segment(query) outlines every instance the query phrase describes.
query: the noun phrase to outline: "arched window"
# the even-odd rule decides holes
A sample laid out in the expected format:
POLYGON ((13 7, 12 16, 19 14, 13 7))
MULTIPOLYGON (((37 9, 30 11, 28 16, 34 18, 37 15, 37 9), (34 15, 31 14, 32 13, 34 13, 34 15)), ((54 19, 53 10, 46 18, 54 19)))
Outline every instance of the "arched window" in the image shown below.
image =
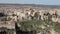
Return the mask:
POLYGON ((2 17, 6 15, 4 13, 0 13, 0 17, 2 17))

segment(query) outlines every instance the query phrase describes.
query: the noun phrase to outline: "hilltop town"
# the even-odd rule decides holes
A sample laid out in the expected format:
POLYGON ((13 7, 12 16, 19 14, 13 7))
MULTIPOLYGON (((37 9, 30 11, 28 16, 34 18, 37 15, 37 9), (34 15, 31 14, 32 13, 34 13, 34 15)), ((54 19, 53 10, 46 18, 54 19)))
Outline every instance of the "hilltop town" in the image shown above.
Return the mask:
MULTIPOLYGON (((12 32, 16 33, 15 32, 15 22, 20 21, 26 21, 35 19, 38 20, 46 20, 50 18, 52 18, 50 19, 54 22, 58 22, 60 25, 60 8, 51 8, 39 7, 27 6, 18 6, 13 5, 9 6, 1 6, 0 9, 0 28, 2 28, 3 27, 11 30, 12 29, 14 30, 12 32)), ((0 30, 3 31, 3 29, 0 30)), ((19 24, 18 26, 20 27, 19 24)), ((7 32, 8 31, 9 31, 8 29, 7 32)), ((10 32, 8 32, 8 33, 9 33, 10 32)), ((53 34, 53 33, 52 32, 52 34, 53 34)))
POLYGON ((48 12, 52 17, 51 16, 53 22, 54 21, 55 22, 56 21, 60 23, 59 21, 60 13, 60 8, 46 8, 38 7, 26 6, 21 6, 23 7, 17 6, 18 7, 14 6, 9 6, 11 7, 0 7, 0 13, 2 13, 6 15, 7 15, 7 19, 10 18, 15 21, 20 20, 25 20, 38 19, 39 21, 40 17, 42 21, 43 20, 45 19, 43 18, 48 19, 48 16, 43 15, 46 14, 48 15, 48 12), (56 17, 55 14, 59 15, 56 17), (35 17, 35 15, 36 15, 36 16, 35 17))

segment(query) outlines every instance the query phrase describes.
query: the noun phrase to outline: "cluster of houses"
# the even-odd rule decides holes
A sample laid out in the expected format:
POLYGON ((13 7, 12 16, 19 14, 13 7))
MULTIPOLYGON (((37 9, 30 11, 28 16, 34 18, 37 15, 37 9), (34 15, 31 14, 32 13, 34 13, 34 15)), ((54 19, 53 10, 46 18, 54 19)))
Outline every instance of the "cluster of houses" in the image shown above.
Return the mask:
POLYGON ((59 22, 60 18, 60 9, 54 8, 55 9, 49 8, 44 8, 32 7, 21 7, 17 8, 7 7, 2 7, 4 8, 0 8, 0 12, 4 13, 4 14, 8 15, 7 18, 8 20, 9 16, 12 20, 16 21, 19 20, 21 20, 19 21, 26 20, 36 19, 41 20, 39 19, 43 20, 45 19, 43 18, 48 19, 48 14, 51 15, 51 16, 52 21, 56 22, 54 21, 59 22), (45 14, 46 14, 46 15, 45 16, 45 14))
MULTIPOLYGON (((0 7, 0 13, 4 14, 4 15, 7 15, 3 17, 0 17, 0 18, 4 18, 5 17, 7 20, 6 21, 1 21, 1 19, 0 19, 0 23, 1 24, 0 27, 2 28, 2 27, 7 27, 8 29, 13 29, 14 32, 15 32, 15 22, 19 20, 19 21, 23 21, 23 20, 32 20, 32 19, 37 19, 37 20, 45 20, 51 18, 51 19, 53 22, 57 22, 60 23, 60 9, 59 8, 54 8, 52 9, 52 8, 42 8, 42 7, 18 7, 18 8, 16 8, 14 7, 14 8, 13 7, 0 7), (7 22, 3 24, 3 22, 7 22)), ((11 34, 11 31, 10 34, 11 34)), ((5 20, 3 19, 3 20, 5 20)), ((9 32, 8 33, 9 34, 9 32)), ((1 15, 1 14, 0 14, 1 15)), ((15 34, 15 33, 14 34, 15 34)))

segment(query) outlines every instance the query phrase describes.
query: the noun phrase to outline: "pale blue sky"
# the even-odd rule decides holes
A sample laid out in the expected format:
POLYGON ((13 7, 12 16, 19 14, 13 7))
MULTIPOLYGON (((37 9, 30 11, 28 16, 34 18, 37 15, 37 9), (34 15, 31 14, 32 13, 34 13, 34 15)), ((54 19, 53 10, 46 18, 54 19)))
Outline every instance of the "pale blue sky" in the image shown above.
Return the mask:
POLYGON ((51 5, 60 5, 60 0, 0 0, 0 3, 9 3, 13 4, 11 3, 16 4, 40 4, 51 5))

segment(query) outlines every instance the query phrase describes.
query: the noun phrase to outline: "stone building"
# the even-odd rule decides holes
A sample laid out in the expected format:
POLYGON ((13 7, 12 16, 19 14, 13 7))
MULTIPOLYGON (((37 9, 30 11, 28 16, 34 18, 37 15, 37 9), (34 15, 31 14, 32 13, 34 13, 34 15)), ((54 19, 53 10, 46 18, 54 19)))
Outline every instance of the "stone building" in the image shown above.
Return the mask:
POLYGON ((7 20, 7 19, 6 15, 5 17, 4 14, 0 13, 0 34, 14 34, 15 32, 15 22, 12 20, 7 20), (2 14, 3 16, 1 16, 2 14))

